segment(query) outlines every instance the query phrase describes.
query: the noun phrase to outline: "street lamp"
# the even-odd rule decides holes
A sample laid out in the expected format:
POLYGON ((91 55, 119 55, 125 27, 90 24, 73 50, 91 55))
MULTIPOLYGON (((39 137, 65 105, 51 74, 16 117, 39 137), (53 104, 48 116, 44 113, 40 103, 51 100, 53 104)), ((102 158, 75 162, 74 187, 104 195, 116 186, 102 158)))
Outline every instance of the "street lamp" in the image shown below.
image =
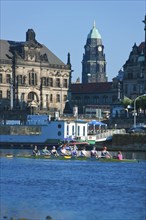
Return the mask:
POLYGON ((134 127, 136 127, 136 100, 142 97, 146 96, 146 94, 143 94, 143 95, 136 97, 134 101, 134 127))
POLYGON ((13 80, 14 79, 10 78, 10 109, 13 110, 13 80))

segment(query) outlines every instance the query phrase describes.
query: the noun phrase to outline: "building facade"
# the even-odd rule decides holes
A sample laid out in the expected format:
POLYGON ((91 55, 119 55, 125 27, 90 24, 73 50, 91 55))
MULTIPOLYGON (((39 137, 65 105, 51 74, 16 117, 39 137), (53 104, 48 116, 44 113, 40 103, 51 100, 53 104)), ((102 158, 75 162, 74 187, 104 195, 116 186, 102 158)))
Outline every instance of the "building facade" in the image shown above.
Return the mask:
POLYGON ((124 73, 123 78, 123 92, 125 96, 131 99, 135 99, 136 97, 146 93, 146 69, 144 64, 145 62, 144 52, 145 44, 143 41, 138 47, 135 43, 134 45, 128 59, 124 65, 123 68, 124 73))
POLYGON ((103 82, 107 82, 106 69, 106 63, 104 51, 104 45, 103 45, 101 36, 96 27, 94 22, 93 28, 91 30, 87 37, 86 45, 84 46, 85 52, 83 55, 82 66, 82 83, 90 83, 103 82))
MULTIPOLYGON (((145 25, 144 29, 145 33, 145 41, 140 43, 138 46, 136 43, 134 44, 127 60, 123 66, 123 69, 120 71, 118 76, 117 79, 121 83, 124 96, 129 98, 133 100, 137 97, 142 95, 145 94, 146 94, 146 44, 145 46, 146 38, 146 15, 145 18, 143 21, 145 25)), ((116 79, 117 78, 112 79, 115 81, 116 79)))
POLYGON ((97 112, 101 110, 103 112, 108 111, 110 112, 112 108, 116 107, 120 105, 120 101, 117 97, 122 96, 121 92, 122 92, 119 88, 117 83, 109 82, 100 82, 98 83, 79 83, 73 84, 71 85, 72 97, 72 105, 74 106, 78 106, 78 113, 80 114, 84 114, 93 115, 95 116, 97 112), (94 112, 93 114, 91 113, 94 112))
POLYGON ((1 40, 0 43, 1 52, 0 55, 0 101, 1 99, 0 108, 1 110, 10 109, 22 109, 31 108, 31 110, 41 111, 41 110, 51 114, 58 110, 62 115, 66 100, 69 98, 71 81, 71 73, 70 54, 68 54, 67 60, 67 64, 64 63, 55 55, 44 45, 36 41, 35 33, 32 29, 28 29, 26 33, 26 41, 22 42, 18 42, 5 40, 1 40))

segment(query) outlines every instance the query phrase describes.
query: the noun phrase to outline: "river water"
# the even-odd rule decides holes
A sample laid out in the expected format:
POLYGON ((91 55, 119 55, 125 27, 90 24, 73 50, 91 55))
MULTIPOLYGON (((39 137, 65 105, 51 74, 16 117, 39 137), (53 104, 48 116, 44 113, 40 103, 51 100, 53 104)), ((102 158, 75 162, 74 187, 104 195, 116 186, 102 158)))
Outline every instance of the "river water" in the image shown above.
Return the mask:
POLYGON ((53 220, 133 220, 146 220, 146 160, 141 160, 140 162, 130 163, 126 162, 122 163, 109 162, 79 161, 64 161, 41 159, 9 158, 1 157, 0 160, 1 177, 0 188, 0 219, 21 218, 26 218, 30 220, 45 220, 48 215, 53 220))

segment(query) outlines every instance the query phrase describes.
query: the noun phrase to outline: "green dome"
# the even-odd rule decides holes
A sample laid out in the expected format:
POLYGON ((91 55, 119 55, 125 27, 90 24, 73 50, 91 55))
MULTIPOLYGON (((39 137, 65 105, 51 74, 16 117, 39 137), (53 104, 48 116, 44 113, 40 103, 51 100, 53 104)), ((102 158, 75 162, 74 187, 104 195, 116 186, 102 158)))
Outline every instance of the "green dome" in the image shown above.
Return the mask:
POLYGON ((101 39, 101 36, 97 29, 95 25, 95 21, 93 27, 90 32, 91 33, 89 33, 87 38, 92 38, 101 39))

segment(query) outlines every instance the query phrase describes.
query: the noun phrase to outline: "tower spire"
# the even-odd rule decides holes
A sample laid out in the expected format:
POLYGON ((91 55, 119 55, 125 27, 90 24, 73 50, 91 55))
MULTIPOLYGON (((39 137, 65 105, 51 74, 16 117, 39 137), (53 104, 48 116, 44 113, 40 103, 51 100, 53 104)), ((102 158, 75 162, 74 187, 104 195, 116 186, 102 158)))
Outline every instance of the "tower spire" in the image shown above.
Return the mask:
POLYGON ((93 23, 93 28, 97 27, 96 26, 95 19, 93 23))

